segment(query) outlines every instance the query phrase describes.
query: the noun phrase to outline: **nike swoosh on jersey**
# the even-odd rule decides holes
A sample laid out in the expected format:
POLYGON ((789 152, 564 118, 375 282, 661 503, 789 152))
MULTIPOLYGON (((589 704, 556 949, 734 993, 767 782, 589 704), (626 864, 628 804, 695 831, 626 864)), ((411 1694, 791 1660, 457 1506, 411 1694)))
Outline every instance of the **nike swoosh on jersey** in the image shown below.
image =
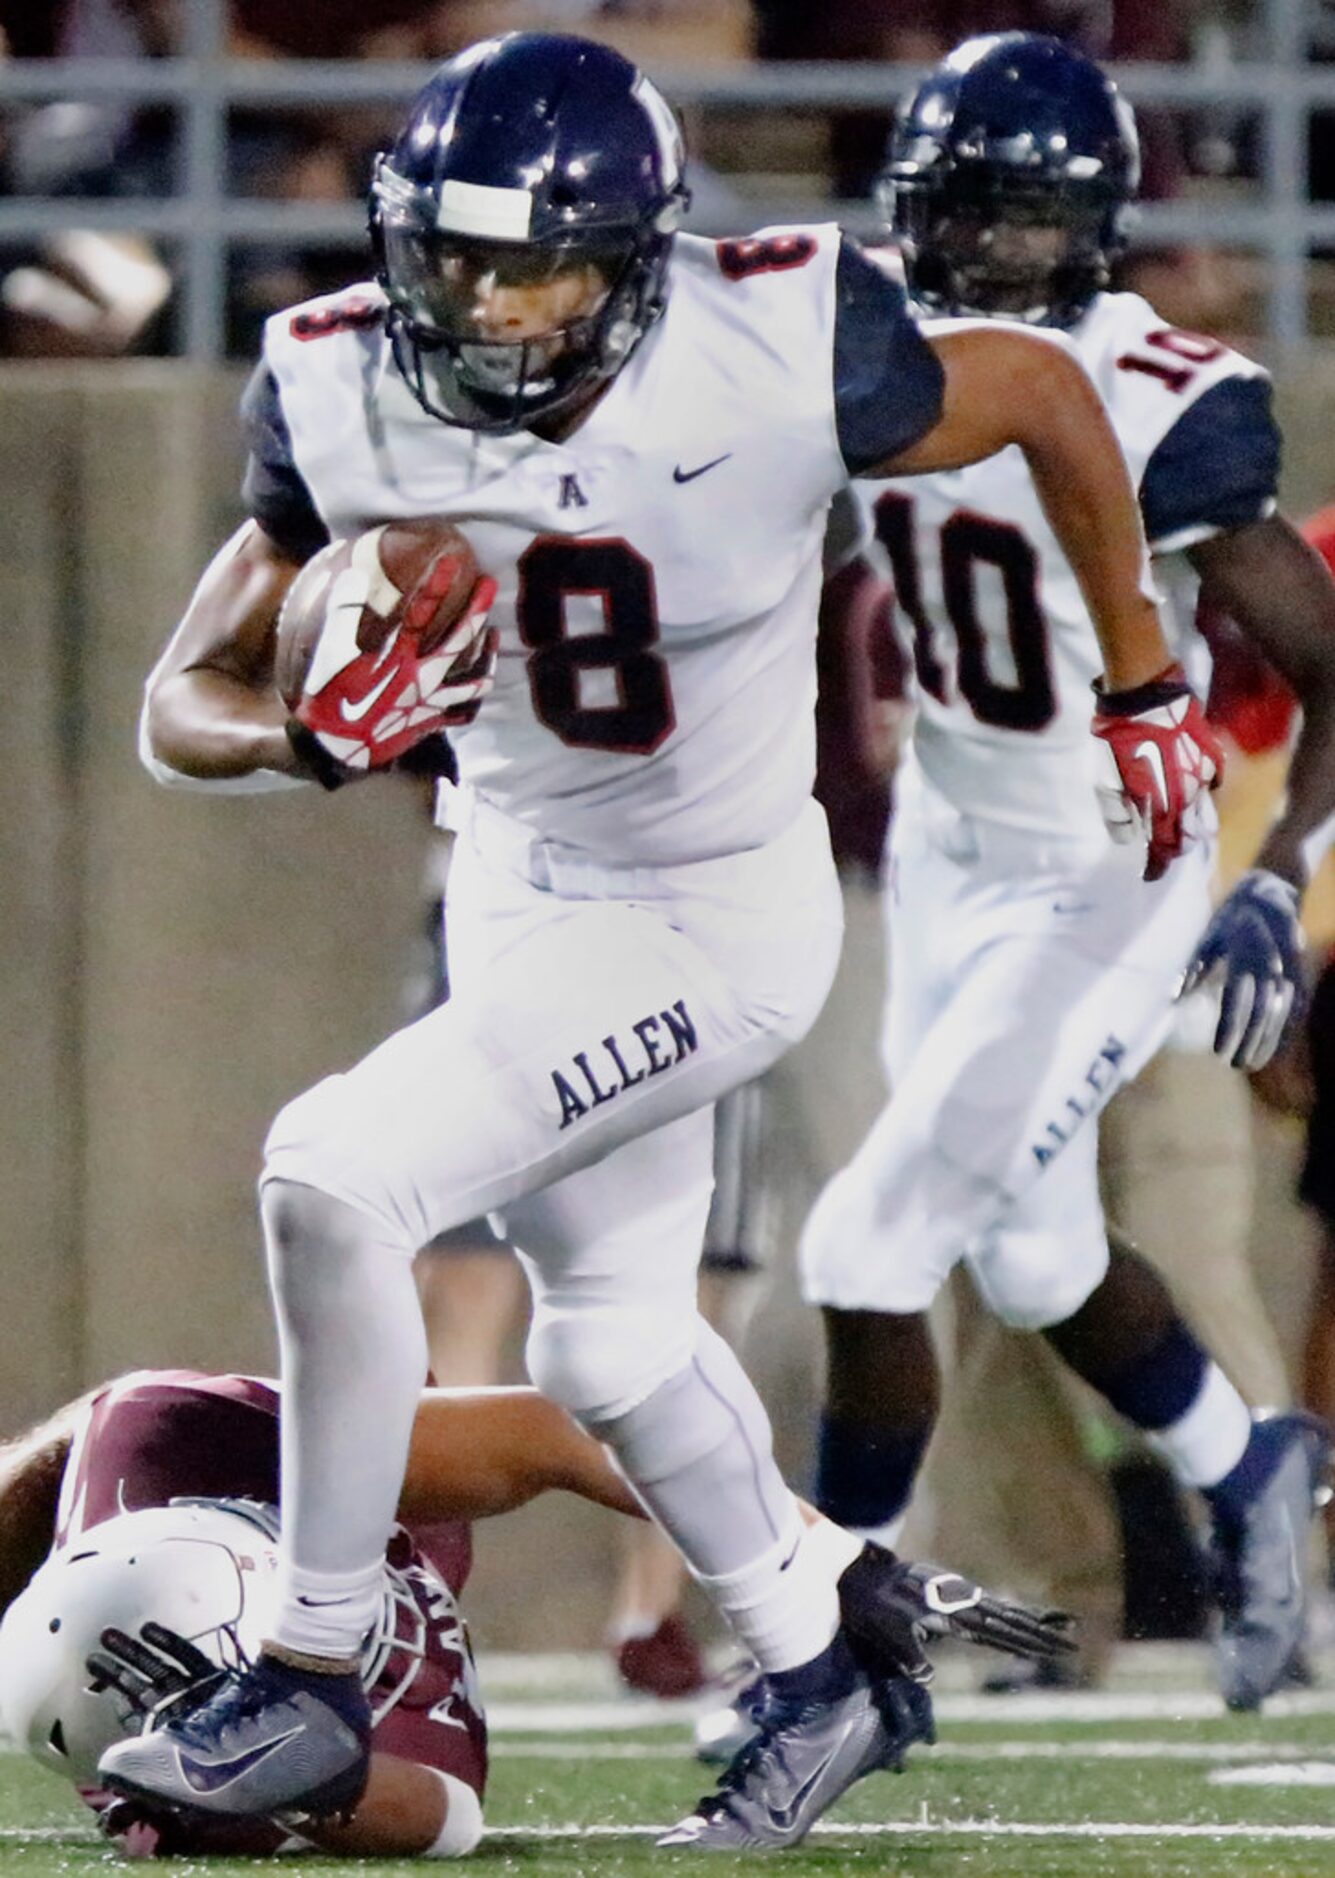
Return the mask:
POLYGON ((1150 738, 1136 746, 1134 753, 1135 758, 1144 760, 1151 772, 1163 806, 1166 811, 1170 802, 1167 778, 1162 751, 1157 743, 1150 738))
POLYGON ((364 717, 398 674, 397 667, 392 667, 381 680, 359 699, 355 701, 344 699, 340 701, 340 714, 345 722, 356 723, 364 717))
POLYGON ((183 1779, 193 1792, 203 1794, 214 1794, 224 1789, 261 1764, 280 1748, 306 1731, 305 1722, 227 1761, 209 1763, 196 1760, 177 1749, 177 1757, 183 1779))
POLYGON ((728 460, 732 453, 728 452, 692 470, 684 471, 678 464, 673 471, 673 481, 678 484, 685 484, 703 475, 713 468, 728 460))

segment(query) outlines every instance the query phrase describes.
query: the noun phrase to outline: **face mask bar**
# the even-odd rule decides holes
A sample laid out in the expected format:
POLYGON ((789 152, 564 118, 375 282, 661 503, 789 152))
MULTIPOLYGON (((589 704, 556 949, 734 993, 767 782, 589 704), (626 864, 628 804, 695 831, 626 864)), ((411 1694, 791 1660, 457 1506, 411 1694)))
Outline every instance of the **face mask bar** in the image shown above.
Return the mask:
MULTIPOLYGON (((496 271, 497 286, 540 291, 581 266, 593 267, 605 281, 586 311, 539 332, 508 340, 488 333, 476 317, 464 276, 440 289, 438 271, 401 293, 394 272, 386 270, 392 286, 388 327, 397 365, 424 408, 444 421, 480 431, 506 433, 561 412, 618 370, 641 331, 633 319, 639 254, 624 240, 618 247, 586 244, 512 254, 505 272, 496 271)), ((474 283, 485 279, 485 267, 472 258, 465 278, 474 283)))
POLYGON ((1107 285, 1113 204, 1103 192, 1071 184, 968 178, 947 174, 906 179, 886 177, 877 193, 884 216, 903 247, 912 293, 933 311, 959 315, 1003 316, 1035 324, 1068 325, 1080 316, 1091 297, 1107 285))
POLYGON ((678 184, 655 216, 632 224, 609 216, 604 224, 573 226, 531 241, 463 236, 438 228, 435 192, 412 185, 382 158, 372 188, 371 231, 380 280, 390 302, 386 325, 397 367, 424 410, 450 424, 492 434, 511 433, 560 416, 616 373, 660 312, 668 250, 688 193, 678 184), (490 272, 499 291, 540 292, 582 268, 596 270, 604 282, 599 294, 573 309, 564 308, 550 330, 505 337, 484 329, 477 310, 478 283, 490 272))

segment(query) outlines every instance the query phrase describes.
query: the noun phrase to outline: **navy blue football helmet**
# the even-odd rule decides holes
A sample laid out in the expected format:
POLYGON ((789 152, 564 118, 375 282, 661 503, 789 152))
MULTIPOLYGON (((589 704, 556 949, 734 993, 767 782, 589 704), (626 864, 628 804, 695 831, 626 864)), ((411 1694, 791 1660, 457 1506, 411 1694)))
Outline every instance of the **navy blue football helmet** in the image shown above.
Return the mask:
POLYGON ((389 300, 388 327, 397 365, 423 408, 444 422, 504 434, 557 420, 618 371, 664 309, 668 255, 687 202, 679 124, 661 95, 628 61, 606 46, 572 36, 515 33, 477 44, 445 63, 417 97, 397 141, 376 163, 369 220, 380 282, 389 300), (534 287, 552 319, 539 333, 524 318, 504 318, 506 303, 532 305, 534 287))
POLYGON ((1139 147, 1131 108, 1097 66, 1053 37, 1018 32, 976 37, 961 44, 922 82, 897 121, 877 191, 878 201, 904 256, 910 291, 921 306, 938 313, 1004 315, 1036 324, 1070 326, 1107 283, 1112 262, 1124 247, 1129 205, 1139 183, 1139 147))

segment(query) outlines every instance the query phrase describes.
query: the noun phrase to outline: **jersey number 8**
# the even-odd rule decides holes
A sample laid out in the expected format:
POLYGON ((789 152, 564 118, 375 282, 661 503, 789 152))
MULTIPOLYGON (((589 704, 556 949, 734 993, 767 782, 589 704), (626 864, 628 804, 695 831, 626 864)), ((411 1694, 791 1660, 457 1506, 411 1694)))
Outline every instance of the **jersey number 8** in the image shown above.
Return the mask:
POLYGON ((662 744, 676 724, 667 666, 657 647, 659 628, 653 570, 649 563, 621 538, 575 540, 553 536, 537 538, 519 559, 516 613, 521 639, 530 649, 527 672, 535 717, 570 747, 648 755, 662 744), (603 631, 571 633, 566 602, 580 595, 600 602, 603 631), (596 686, 611 694, 605 701, 589 702, 585 693, 596 686))

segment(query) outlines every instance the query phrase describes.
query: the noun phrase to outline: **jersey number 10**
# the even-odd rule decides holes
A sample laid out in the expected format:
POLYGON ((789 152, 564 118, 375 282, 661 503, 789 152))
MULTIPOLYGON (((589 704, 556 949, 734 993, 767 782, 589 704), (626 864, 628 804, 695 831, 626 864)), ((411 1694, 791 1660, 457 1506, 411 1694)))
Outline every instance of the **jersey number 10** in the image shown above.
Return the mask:
MULTIPOLYGON (((1056 712, 1047 627, 1038 598, 1037 555, 1027 538, 1012 525, 960 509, 939 530, 942 598, 957 640, 957 689, 980 722, 1013 731, 1038 732, 1048 726, 1056 712), (979 563, 994 567, 1001 575, 1014 682, 1003 682, 988 669, 985 631, 978 613, 974 574, 979 563)), ((931 619, 924 605, 915 520, 916 502, 911 496, 887 490, 875 503, 875 530, 890 559, 896 602, 912 624, 915 669, 923 690, 944 705, 952 701, 946 672, 937 652, 931 619)))

